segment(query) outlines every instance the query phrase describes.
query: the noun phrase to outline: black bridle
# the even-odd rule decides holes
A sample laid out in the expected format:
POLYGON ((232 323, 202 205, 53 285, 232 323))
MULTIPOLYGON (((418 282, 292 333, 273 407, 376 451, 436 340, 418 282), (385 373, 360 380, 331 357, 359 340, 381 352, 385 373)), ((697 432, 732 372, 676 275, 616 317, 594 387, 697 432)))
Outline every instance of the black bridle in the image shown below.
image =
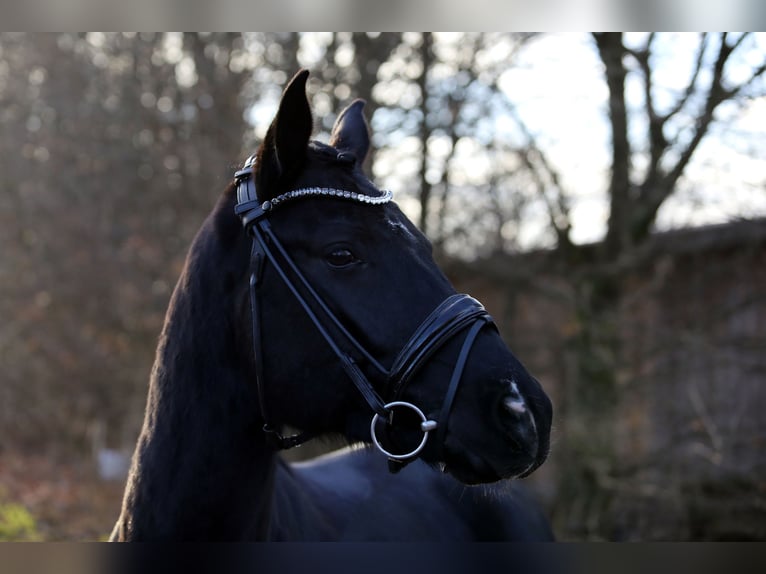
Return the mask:
POLYGON ((235 212, 252 238, 250 292, 257 389, 264 430, 279 449, 293 448, 314 436, 310 432, 285 437, 271 424, 264 392, 265 384, 259 289, 265 264, 271 264, 337 357, 343 369, 359 391, 374 413, 371 424, 371 436, 376 447, 388 457, 394 471, 414 459, 424 447, 431 431, 436 430, 441 445, 446 435, 447 422, 469 353, 481 329, 487 325, 494 325, 491 317, 479 302, 466 294, 456 294, 447 298, 423 321, 403 347, 390 369, 386 369, 349 332, 303 275, 272 230, 268 220, 273 209, 282 202, 307 197, 329 196, 374 205, 384 204, 391 200, 391 192, 385 192, 380 196, 369 196, 336 189, 320 188, 305 188, 292 191, 268 201, 259 202, 256 192, 253 155, 235 175, 237 202, 235 212), (429 420, 418 407, 400 398, 412 378, 431 356, 450 339, 469 327, 460 352, 437 420, 429 420), (417 447, 406 453, 393 453, 382 446, 378 436, 379 422, 384 421, 388 427, 393 427, 393 415, 396 409, 407 409, 419 416, 422 439, 417 447), (383 400, 359 365, 368 364, 386 380, 385 395, 391 399, 387 402, 383 400))

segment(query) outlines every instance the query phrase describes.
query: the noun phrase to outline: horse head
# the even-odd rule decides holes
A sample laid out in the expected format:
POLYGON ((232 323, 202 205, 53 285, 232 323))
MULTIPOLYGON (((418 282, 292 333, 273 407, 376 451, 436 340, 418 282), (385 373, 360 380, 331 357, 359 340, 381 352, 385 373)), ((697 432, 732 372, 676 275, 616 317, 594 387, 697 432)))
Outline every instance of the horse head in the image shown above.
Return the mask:
POLYGON ((391 459, 405 463, 417 456, 448 471, 464 483, 481 483, 530 474, 548 455, 552 405, 541 387, 506 346, 483 307, 470 297, 458 294, 435 263, 430 243, 391 199, 391 193, 378 189, 363 173, 362 166, 371 142, 361 99, 350 104, 337 118, 328 145, 311 140, 313 118, 305 90, 308 72, 301 71, 290 82, 282 96, 277 113, 257 153, 237 175, 239 216, 252 237, 250 303, 254 312, 252 377, 258 381, 262 417, 271 430, 286 425, 314 434, 342 434, 349 442, 376 442, 391 459))

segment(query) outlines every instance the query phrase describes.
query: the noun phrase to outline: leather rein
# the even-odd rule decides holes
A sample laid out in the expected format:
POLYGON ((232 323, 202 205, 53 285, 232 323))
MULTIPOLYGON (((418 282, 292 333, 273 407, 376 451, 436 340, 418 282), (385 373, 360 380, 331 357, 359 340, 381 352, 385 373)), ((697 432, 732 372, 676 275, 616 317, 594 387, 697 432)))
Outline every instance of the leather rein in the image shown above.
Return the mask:
POLYGON ((249 287, 258 397, 264 431, 278 449, 294 448, 315 436, 309 431, 285 437, 272 423, 265 398, 265 386, 260 288, 265 264, 271 264, 336 356, 340 364, 374 413, 370 427, 373 444, 389 458, 391 471, 395 472, 417 457, 425 446, 430 433, 436 429, 438 443, 443 444, 446 435, 447 423, 469 353, 481 329, 495 322, 480 303, 467 294, 455 294, 446 299, 421 323, 401 350, 390 369, 386 369, 354 338, 307 280, 273 232, 269 222, 269 214, 281 203, 306 197, 326 197, 343 199, 373 206, 388 203, 392 198, 392 193, 385 190, 381 196, 371 196, 330 188, 306 188, 294 190, 261 203, 257 197, 254 170, 255 156, 251 156, 234 176, 237 189, 237 201, 235 212, 252 238, 250 283, 249 287), (437 420, 428 419, 420 408, 400 399, 408 383, 433 354, 449 340, 466 328, 468 331, 457 359, 437 420), (394 453, 382 445, 379 434, 382 421, 389 430, 394 424, 394 412, 401 409, 410 410, 420 419, 421 440, 417 447, 402 453, 394 453), (368 365, 386 379, 385 395, 391 398, 385 402, 359 365, 368 365))

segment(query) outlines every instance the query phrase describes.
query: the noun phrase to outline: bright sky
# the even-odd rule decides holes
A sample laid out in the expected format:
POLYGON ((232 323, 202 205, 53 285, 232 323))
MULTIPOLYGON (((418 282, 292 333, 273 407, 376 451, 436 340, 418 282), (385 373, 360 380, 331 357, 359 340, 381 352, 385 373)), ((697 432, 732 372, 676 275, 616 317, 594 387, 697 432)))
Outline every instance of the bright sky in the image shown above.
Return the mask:
POLYGON ((543 36, 522 52, 519 63, 503 75, 499 85, 517 103, 518 113, 562 177, 562 183, 577 199, 572 205, 572 238, 576 243, 592 241, 604 234, 607 215, 605 174, 610 164, 609 142, 610 136, 604 112, 608 93, 595 57, 594 50, 587 34, 557 34, 543 36))
MULTIPOLYGON (((594 241, 603 236, 608 215, 605 195, 610 156, 609 147, 610 136, 606 119, 606 103, 608 92, 589 37, 581 34, 550 34, 542 37, 523 52, 519 66, 510 69, 503 77, 501 86, 519 105, 519 114, 532 132, 539 136, 551 160, 562 174, 566 188, 576 197, 572 214, 573 226, 572 237, 575 242, 594 241)), ((718 122, 700 146, 674 197, 660 210, 657 227, 664 228, 725 221, 734 218, 766 214, 766 174, 763 150, 766 143, 766 97, 750 101, 744 110, 722 110, 718 117, 740 115, 736 120, 718 122)), ((654 77, 657 86, 679 89, 687 83, 696 48, 697 34, 676 34, 656 46, 662 61, 654 77)), ((766 34, 758 34, 756 46, 745 55, 748 65, 759 65, 766 51, 757 49, 766 45, 766 34)), ((643 100, 642 85, 634 83, 627 85, 626 94, 629 102, 639 103, 643 100)), ((749 72, 750 67, 733 61, 732 76, 737 79, 749 72)), ((628 40, 641 41, 644 35, 637 34, 628 40)), ((658 97, 665 95, 658 87, 658 97)))

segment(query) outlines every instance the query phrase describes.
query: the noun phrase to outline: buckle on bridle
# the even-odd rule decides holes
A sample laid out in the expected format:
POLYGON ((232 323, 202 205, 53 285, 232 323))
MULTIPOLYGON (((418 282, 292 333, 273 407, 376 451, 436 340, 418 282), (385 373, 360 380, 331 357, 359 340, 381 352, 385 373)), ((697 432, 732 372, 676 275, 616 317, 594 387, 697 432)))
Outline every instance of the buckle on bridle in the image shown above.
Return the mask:
POLYGON ((282 435, 280 431, 268 423, 264 423, 262 429, 267 437, 275 447, 281 450, 287 450, 301 445, 315 437, 314 433, 305 432, 287 436, 282 435))

